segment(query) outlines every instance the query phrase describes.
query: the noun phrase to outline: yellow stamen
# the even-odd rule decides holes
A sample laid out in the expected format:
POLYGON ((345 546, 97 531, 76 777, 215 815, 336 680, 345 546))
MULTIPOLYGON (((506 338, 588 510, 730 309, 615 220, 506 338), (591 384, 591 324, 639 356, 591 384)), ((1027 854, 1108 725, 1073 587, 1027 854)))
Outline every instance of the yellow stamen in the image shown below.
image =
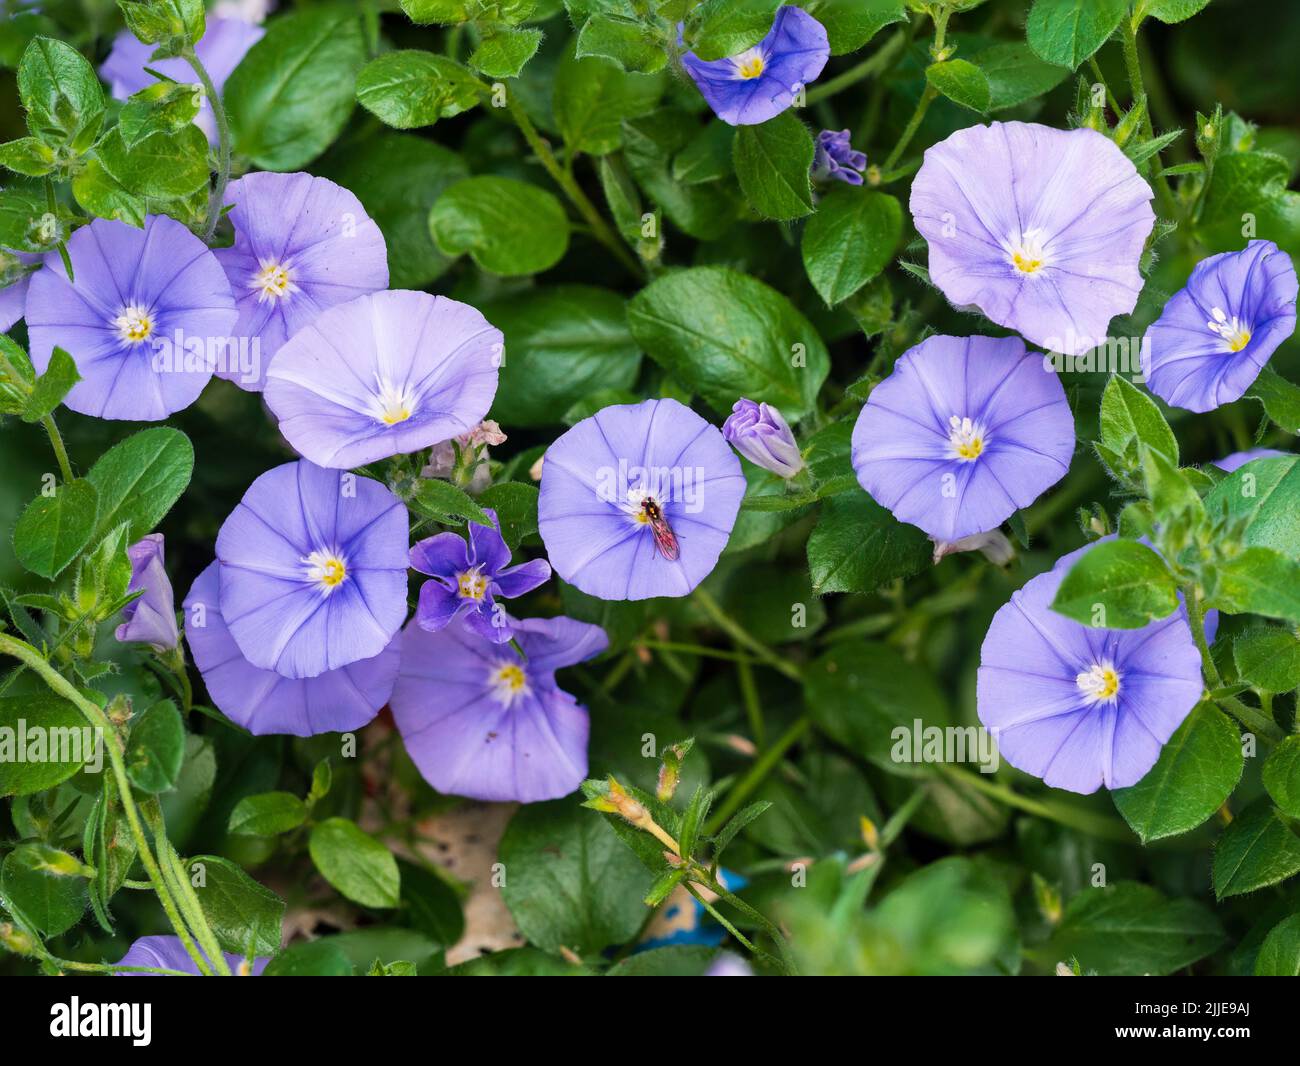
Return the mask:
POLYGON ((1111 664, 1094 664, 1089 670, 1079 673, 1076 678, 1076 684, 1087 695, 1100 702, 1110 702, 1116 699, 1120 686, 1120 677, 1111 664))
POLYGON ((298 291, 298 288, 292 279, 292 274, 287 266, 274 260, 260 260, 259 269, 251 278, 248 284, 251 289, 258 292, 258 302, 281 299, 298 291))
POLYGON ((131 344, 137 344, 149 338, 153 331, 153 320, 145 308, 133 304, 126 307, 113 323, 118 332, 119 337, 125 342, 131 344))
POLYGON ((765 59, 756 49, 736 59, 736 68, 739 75, 742 79, 751 80, 762 75, 765 69, 765 59))

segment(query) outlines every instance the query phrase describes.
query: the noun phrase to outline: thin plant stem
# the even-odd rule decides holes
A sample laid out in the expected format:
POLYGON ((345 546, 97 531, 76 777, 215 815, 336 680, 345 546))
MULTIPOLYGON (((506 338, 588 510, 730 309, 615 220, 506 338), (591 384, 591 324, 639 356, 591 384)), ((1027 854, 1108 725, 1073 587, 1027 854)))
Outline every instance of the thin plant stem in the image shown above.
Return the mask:
POLYGON ((72 703, 92 725, 101 731, 125 814, 141 860, 166 915, 200 972, 206 976, 212 976, 212 968, 196 944, 179 912, 163 874, 150 848, 132 793, 116 731, 103 710, 87 699, 46 661, 35 648, 25 642, 0 633, 0 653, 12 656, 37 673, 55 693, 72 703))
POLYGON ((743 701, 755 743, 760 750, 766 746, 766 733, 761 704, 755 683, 752 666, 747 659, 736 662, 736 670, 743 701))
POLYGON ((851 68, 808 91, 806 95, 806 105, 811 106, 829 98, 872 75, 884 71, 892 62, 895 56, 902 48, 905 36, 903 31, 895 34, 873 54, 851 68))
MULTIPOLYGON (((1193 637, 1201 656, 1205 680, 1209 689, 1214 690, 1222 687, 1222 680, 1209 648, 1204 631, 1205 605, 1199 589, 1189 583, 1183 587, 1183 591, 1193 637)), ((1250 731, 1272 742, 1280 742, 1284 734, 1271 717, 1231 696, 1224 696, 1215 701, 1235 717, 1250 731)))
POLYGON ((1136 838, 1132 831, 1116 819, 1086 811, 1069 809, 1051 800, 1040 800, 1017 793, 1005 785, 988 779, 984 775, 968 772, 951 765, 941 764, 938 768, 940 773, 956 782, 969 786, 1006 805, 1059 823, 1068 827, 1103 838, 1132 844, 1136 838))
POLYGON ((705 832, 710 835, 716 834, 783 758, 785 754, 809 729, 810 721, 805 717, 800 717, 769 747, 764 750, 760 756, 736 785, 728 791, 722 803, 706 824, 705 832))
MULTIPOLYGON (((1129 16, 1125 21, 1121 36, 1122 48, 1132 99, 1135 104, 1139 98, 1144 100, 1145 111, 1142 127, 1148 138, 1154 137, 1154 128, 1150 115, 1150 104, 1146 91, 1137 44, 1138 24, 1129 16)), ((1166 215, 1171 218, 1175 216, 1176 211, 1172 190, 1162 172, 1163 165, 1158 151, 1150 160, 1157 196, 1166 215)))
POLYGON ((231 170, 231 138, 227 116, 221 97, 205 67, 191 47, 182 54, 184 59, 198 77, 212 109, 218 132, 218 164, 217 179, 212 191, 203 232, 205 242, 211 242, 220 218, 231 170))
POLYGON ((929 107, 939 93, 928 83, 899 139, 881 167, 882 171, 887 174, 893 170, 917 131, 929 107))
POLYGON ((61 475, 65 483, 73 481, 74 477, 64 441, 52 414, 41 418, 41 425, 45 428, 60 468, 61 475))
POLYGON ((713 596, 701 587, 694 590, 693 599, 700 606, 713 622, 737 643, 752 652, 767 665, 777 670, 794 681, 802 681, 802 674, 798 666, 776 653, 765 644, 754 637, 721 608, 713 596))

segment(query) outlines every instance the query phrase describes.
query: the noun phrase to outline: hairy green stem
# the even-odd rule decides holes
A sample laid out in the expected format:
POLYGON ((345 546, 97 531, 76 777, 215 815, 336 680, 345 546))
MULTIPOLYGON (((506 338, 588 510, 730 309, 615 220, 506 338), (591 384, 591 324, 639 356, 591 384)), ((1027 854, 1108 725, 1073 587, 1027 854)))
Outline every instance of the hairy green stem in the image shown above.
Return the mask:
POLYGON ((198 77, 212 109, 218 132, 218 169, 216 182, 212 191, 204 226, 203 237, 206 242, 211 242, 220 218, 231 170, 231 137, 227 116, 221 97, 205 67, 191 47, 182 56, 198 77))
POLYGON ((882 165, 882 171, 887 174, 893 170, 917 131, 929 107, 938 94, 936 90, 927 83, 912 115, 894 147, 882 165))
POLYGON ((766 746, 766 730, 760 701, 751 664, 747 659, 736 662, 736 670, 743 701, 755 744, 761 749, 766 746))
POLYGON ((72 703, 95 728, 99 729, 108 754, 125 815, 143 865, 169 921, 201 973, 210 977, 212 971, 207 960, 198 948, 178 910, 163 874, 151 850, 131 790, 122 753, 114 727, 102 709, 86 698, 45 660, 35 648, 25 642, 0 633, 0 654, 7 654, 22 662, 42 678, 52 691, 72 703))
MULTIPOLYGON (((1222 680, 1213 658, 1204 632, 1205 604, 1199 589, 1194 584, 1185 584, 1182 589, 1193 637, 1201 656, 1204 676, 1208 689, 1214 690, 1222 687, 1222 680)), ((1224 696, 1215 701, 1236 718, 1250 731, 1272 742, 1277 742, 1283 739, 1284 734, 1271 717, 1231 696, 1224 696)))
POLYGON ((808 91, 806 95, 806 105, 811 106, 833 96, 866 78, 884 71, 903 47, 905 34, 900 30, 869 57, 851 68, 808 91))
POLYGON ((694 602, 699 605, 712 621, 739 645, 748 649, 767 665, 797 682, 802 680, 802 673, 796 665, 776 653, 765 644, 754 637, 721 608, 713 596, 699 586, 693 594, 694 602))
MULTIPOLYGON (((1138 49, 1138 36, 1139 23, 1131 17, 1125 17, 1121 38, 1124 60, 1134 105, 1141 98, 1144 102, 1145 110, 1142 127, 1148 138, 1154 137, 1154 128, 1150 114, 1150 104, 1146 91, 1138 49)), ((1172 218, 1177 214, 1172 190, 1167 179, 1162 173, 1163 165, 1158 151, 1149 162, 1153 174, 1157 197, 1166 216, 1172 218)))
POLYGON ((967 785, 1008 806, 1042 817, 1095 836, 1130 844, 1136 840, 1135 834, 1122 822, 1106 816, 1065 806, 1054 800, 1040 800, 1019 794, 1004 784, 988 779, 986 775, 969 772, 949 764, 939 764, 938 771, 957 783, 967 785))
POLYGON ((609 226, 602 215, 578 184, 572 173, 561 166, 550 147, 540 135, 522 107, 512 95, 507 95, 507 107, 512 119, 543 167, 565 194, 591 229, 594 237, 603 245, 640 281, 646 280, 646 271, 609 226))
POLYGON ((65 444, 52 414, 41 418, 41 424, 45 429, 59 465, 61 474, 65 484, 75 479, 71 468, 65 444))

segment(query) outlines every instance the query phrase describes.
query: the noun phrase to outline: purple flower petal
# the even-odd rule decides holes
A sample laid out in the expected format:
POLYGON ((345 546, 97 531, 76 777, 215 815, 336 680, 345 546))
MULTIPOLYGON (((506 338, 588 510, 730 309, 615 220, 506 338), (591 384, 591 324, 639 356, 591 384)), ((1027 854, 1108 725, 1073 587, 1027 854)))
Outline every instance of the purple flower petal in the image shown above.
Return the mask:
POLYGON ((164 566, 164 539, 162 534, 153 533, 127 548, 132 567, 132 575, 127 591, 143 590, 144 594, 122 609, 123 622, 115 629, 115 638, 120 642, 147 643, 161 651, 175 648, 180 641, 176 619, 173 588, 164 566))
POLYGON ((235 245, 215 252, 230 280, 240 313, 234 334, 256 356, 255 377, 247 380, 238 366, 221 369, 217 374, 255 392, 264 388, 268 364, 287 339, 312 322, 327 308, 385 288, 388 283, 387 251, 382 233, 352 192, 326 179, 304 173, 282 174, 262 172, 248 175, 229 185, 225 199, 234 206, 228 214, 235 229, 235 245))
POLYGON ((380 654, 309 678, 289 678, 249 663, 230 632, 221 613, 219 564, 213 562, 198 576, 185 600, 186 638, 212 701, 227 717, 256 735, 283 734, 302 736, 357 730, 371 721, 387 701, 397 675, 400 656, 400 637, 393 638, 380 654))
POLYGON ((784 478, 793 477, 803 469, 804 463, 799 447, 789 426, 778 409, 765 403, 758 403, 743 397, 736 401, 722 428, 723 437, 738 451, 752 462, 784 478))
POLYGON ((458 534, 451 532, 444 532, 422 540, 410 548, 409 559, 411 567, 427 575, 439 575, 451 578, 456 572, 470 568, 471 563, 466 540, 458 534))
POLYGON ((1284 456, 1288 453, 1274 449, 1264 448, 1256 448, 1234 453, 1220 460, 1216 460, 1213 464, 1226 473, 1231 473, 1255 459, 1284 456))
POLYGON ((1050 572, 1033 578, 996 613, 983 643, 977 688, 979 720, 994 733, 1001 753, 1011 764, 1055 787, 1088 794, 1100 787, 1123 788, 1140 781, 1157 759, 1163 746, 1198 701, 1204 689, 1199 656, 1183 609, 1137 630, 1095 629, 1055 613, 1049 606, 1066 573, 1089 546, 1062 557, 1050 572))
POLYGON ((472 562, 486 572, 495 574, 509 564, 512 555, 501 536, 499 520, 494 509, 488 508, 485 512, 493 524, 489 527, 476 523, 470 523, 468 528, 472 562))
MULTIPOLYGON (((122 966, 138 966, 174 970, 197 976, 201 973, 178 936, 166 935, 152 935, 138 938, 133 942, 127 952, 115 965, 122 966)), ((245 962, 244 956, 223 952, 224 957, 233 973, 241 973, 245 962)), ((253 960, 251 975, 260 975, 270 960, 266 957, 260 957, 253 960)), ((166 976, 153 974, 126 972, 115 976, 166 976)))
POLYGON ((1243 251, 1210 256, 1196 265, 1186 287, 1173 296, 1148 331, 1142 350, 1142 368, 1149 389, 1169 404, 1202 413, 1242 397, 1278 346, 1295 332, 1298 279, 1290 257, 1270 241, 1252 240, 1243 251))
POLYGON ((435 631, 443 628, 452 622, 456 616, 472 609, 470 604, 465 600, 461 599, 453 589, 444 584, 442 580, 436 579, 425 582, 420 588, 415 619, 416 623, 426 630, 435 631))
POLYGON ((861 486, 900 520, 914 524, 939 541, 950 542, 995 529, 1015 511, 1028 505, 1066 474, 1075 445, 1074 420, 1058 377, 1039 356, 1028 354, 1019 338, 953 337, 939 335, 928 338, 898 359, 890 376, 874 388, 854 427, 851 458, 861 486))
POLYGON ((796 6, 782 6, 777 10, 772 28, 759 44, 738 55, 714 61, 703 61, 690 51, 681 56, 683 65, 716 115, 729 125, 750 125, 762 123, 791 107, 798 91, 819 76, 830 55, 826 30, 816 19, 796 6))
POLYGON ((42 268, 31 277, 25 308, 34 367, 43 374, 57 345, 72 355, 82 379, 70 390, 64 402, 71 410, 103 418, 156 421, 194 402, 210 378, 237 316, 228 281, 213 253, 180 222, 158 215, 147 217, 143 230, 100 218, 77 230, 66 242, 76 282, 70 282, 58 252, 47 253, 42 268))
POLYGON ((503 598, 515 598, 523 595, 546 583, 552 574, 549 562, 543 559, 537 559, 497 572, 493 582, 494 592, 503 598))
POLYGON ((636 599, 687 595, 712 571, 730 535, 746 486, 739 462, 717 428, 674 399, 662 399, 607 407, 569 429, 545 452, 539 498, 539 529, 556 573, 583 591, 603 599, 636 599), (657 545, 652 524, 645 520, 644 499, 657 506, 677 542, 678 556, 672 559, 657 545))
MULTIPOLYGON (((156 46, 143 44, 129 31, 123 30, 115 38, 109 56, 99 69, 100 76, 110 84, 111 96, 121 101, 158 82, 145 68, 149 67, 179 83, 197 84, 197 77, 183 58, 175 57, 154 61, 150 59, 156 46)), ((206 20, 205 33, 195 47, 195 52, 206 68, 218 93, 222 92, 225 82, 248 51, 264 34, 263 28, 240 19, 210 16, 206 20)), ((218 142, 217 128, 209 102, 205 99, 195 120, 215 147, 218 142)))
POLYGON ((328 309, 281 347, 268 370, 264 395, 289 443, 309 460, 323 466, 348 469, 394 455, 412 453, 471 430, 486 415, 496 391, 503 336, 472 306, 428 293, 398 290, 374 293, 328 309))
POLYGON ((22 268, 40 263, 42 257, 34 254, 15 252, 0 249, 0 277, 13 279, 0 290, 0 333, 7 332, 18 320, 23 319, 30 274, 22 268))
POLYGON ((917 229, 929 243, 929 276, 955 306, 975 306, 995 323, 1016 330, 1032 343, 1067 354, 1080 354, 1104 341, 1112 317, 1132 312, 1143 284, 1138 264, 1154 221, 1150 188, 1115 143, 1092 129, 1059 130, 1020 121, 963 128, 929 149, 911 188, 910 208, 917 229))
POLYGON ((324 469, 303 460, 273 468, 256 479, 219 531, 215 548, 220 565, 220 605, 225 621, 245 657, 255 665, 294 678, 312 677, 380 654, 400 628, 406 613, 408 514, 400 499, 375 480, 324 469))
POLYGON ((608 644, 602 629, 566 618, 517 621, 516 632, 527 658, 521 658, 510 646, 487 644, 458 622, 434 634, 409 624, 403 634, 401 671, 391 699, 392 713, 409 752, 424 777, 440 792, 490 801, 534 802, 569 795, 587 775, 588 712, 555 684, 554 669, 596 655, 608 644))

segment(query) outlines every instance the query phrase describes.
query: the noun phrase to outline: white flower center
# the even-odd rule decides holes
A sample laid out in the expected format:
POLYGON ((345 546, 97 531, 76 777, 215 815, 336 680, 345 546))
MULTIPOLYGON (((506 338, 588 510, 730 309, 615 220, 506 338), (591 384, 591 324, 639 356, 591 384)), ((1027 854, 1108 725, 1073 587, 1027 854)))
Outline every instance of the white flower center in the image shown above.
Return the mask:
POLYGON ((1089 670, 1079 673, 1076 677, 1076 683, 1081 692, 1096 702, 1115 702, 1120 688, 1120 678, 1112 663, 1104 662, 1093 665, 1089 670))
POLYGON ((529 688, 524 670, 515 662, 499 662, 489 671, 489 684, 492 696, 503 705, 508 706, 529 692, 529 688))
POLYGON ((413 391, 410 386, 405 384, 398 386, 379 378, 377 382, 378 388, 374 406, 374 417, 388 426, 395 425, 409 419, 414 412, 415 406, 413 391))
POLYGON ((347 578, 346 562, 337 550, 315 550, 302 560, 306 567, 307 580, 317 585, 323 594, 329 594, 347 578))
POLYGON ((1206 323, 1207 328, 1225 342, 1229 352, 1239 352, 1247 346, 1252 336, 1250 328, 1235 315, 1229 318, 1221 308, 1216 306, 1211 309, 1212 318, 1206 323))
POLYGON ((643 525, 649 524, 650 520, 649 509, 645 506, 648 501, 661 515, 663 502, 660 498, 660 494, 653 490, 642 487, 628 488, 627 497, 627 502, 624 506, 624 510, 634 522, 643 525))
POLYGON ((153 319, 148 310, 138 304, 130 304, 112 321, 112 325, 116 330, 121 341, 126 344, 135 345, 141 343, 150 337, 154 329, 153 319))
POLYGON ((457 595, 461 598, 478 602, 483 600, 487 590, 487 580, 478 567, 469 570, 457 573, 457 595))
POLYGON ((969 418, 952 415, 949 420, 949 439, 952 455, 961 461, 970 462, 975 460, 984 452, 987 442, 987 434, 983 427, 975 423, 969 418))
POLYGON ((1008 260, 1015 270, 1024 275, 1031 276, 1039 274, 1044 267, 1048 265, 1049 260, 1045 245, 1045 235, 1041 229, 1029 229, 1022 234, 1011 236, 1002 244, 1008 256, 1008 260))
POLYGON ((744 80, 751 80, 762 75, 767 65, 761 49, 756 46, 732 58, 738 77, 744 80))
POLYGON ((300 290, 292 278, 292 273, 287 264, 271 259, 259 260, 259 269, 249 278, 248 287, 258 293, 258 303, 283 299, 300 290))

